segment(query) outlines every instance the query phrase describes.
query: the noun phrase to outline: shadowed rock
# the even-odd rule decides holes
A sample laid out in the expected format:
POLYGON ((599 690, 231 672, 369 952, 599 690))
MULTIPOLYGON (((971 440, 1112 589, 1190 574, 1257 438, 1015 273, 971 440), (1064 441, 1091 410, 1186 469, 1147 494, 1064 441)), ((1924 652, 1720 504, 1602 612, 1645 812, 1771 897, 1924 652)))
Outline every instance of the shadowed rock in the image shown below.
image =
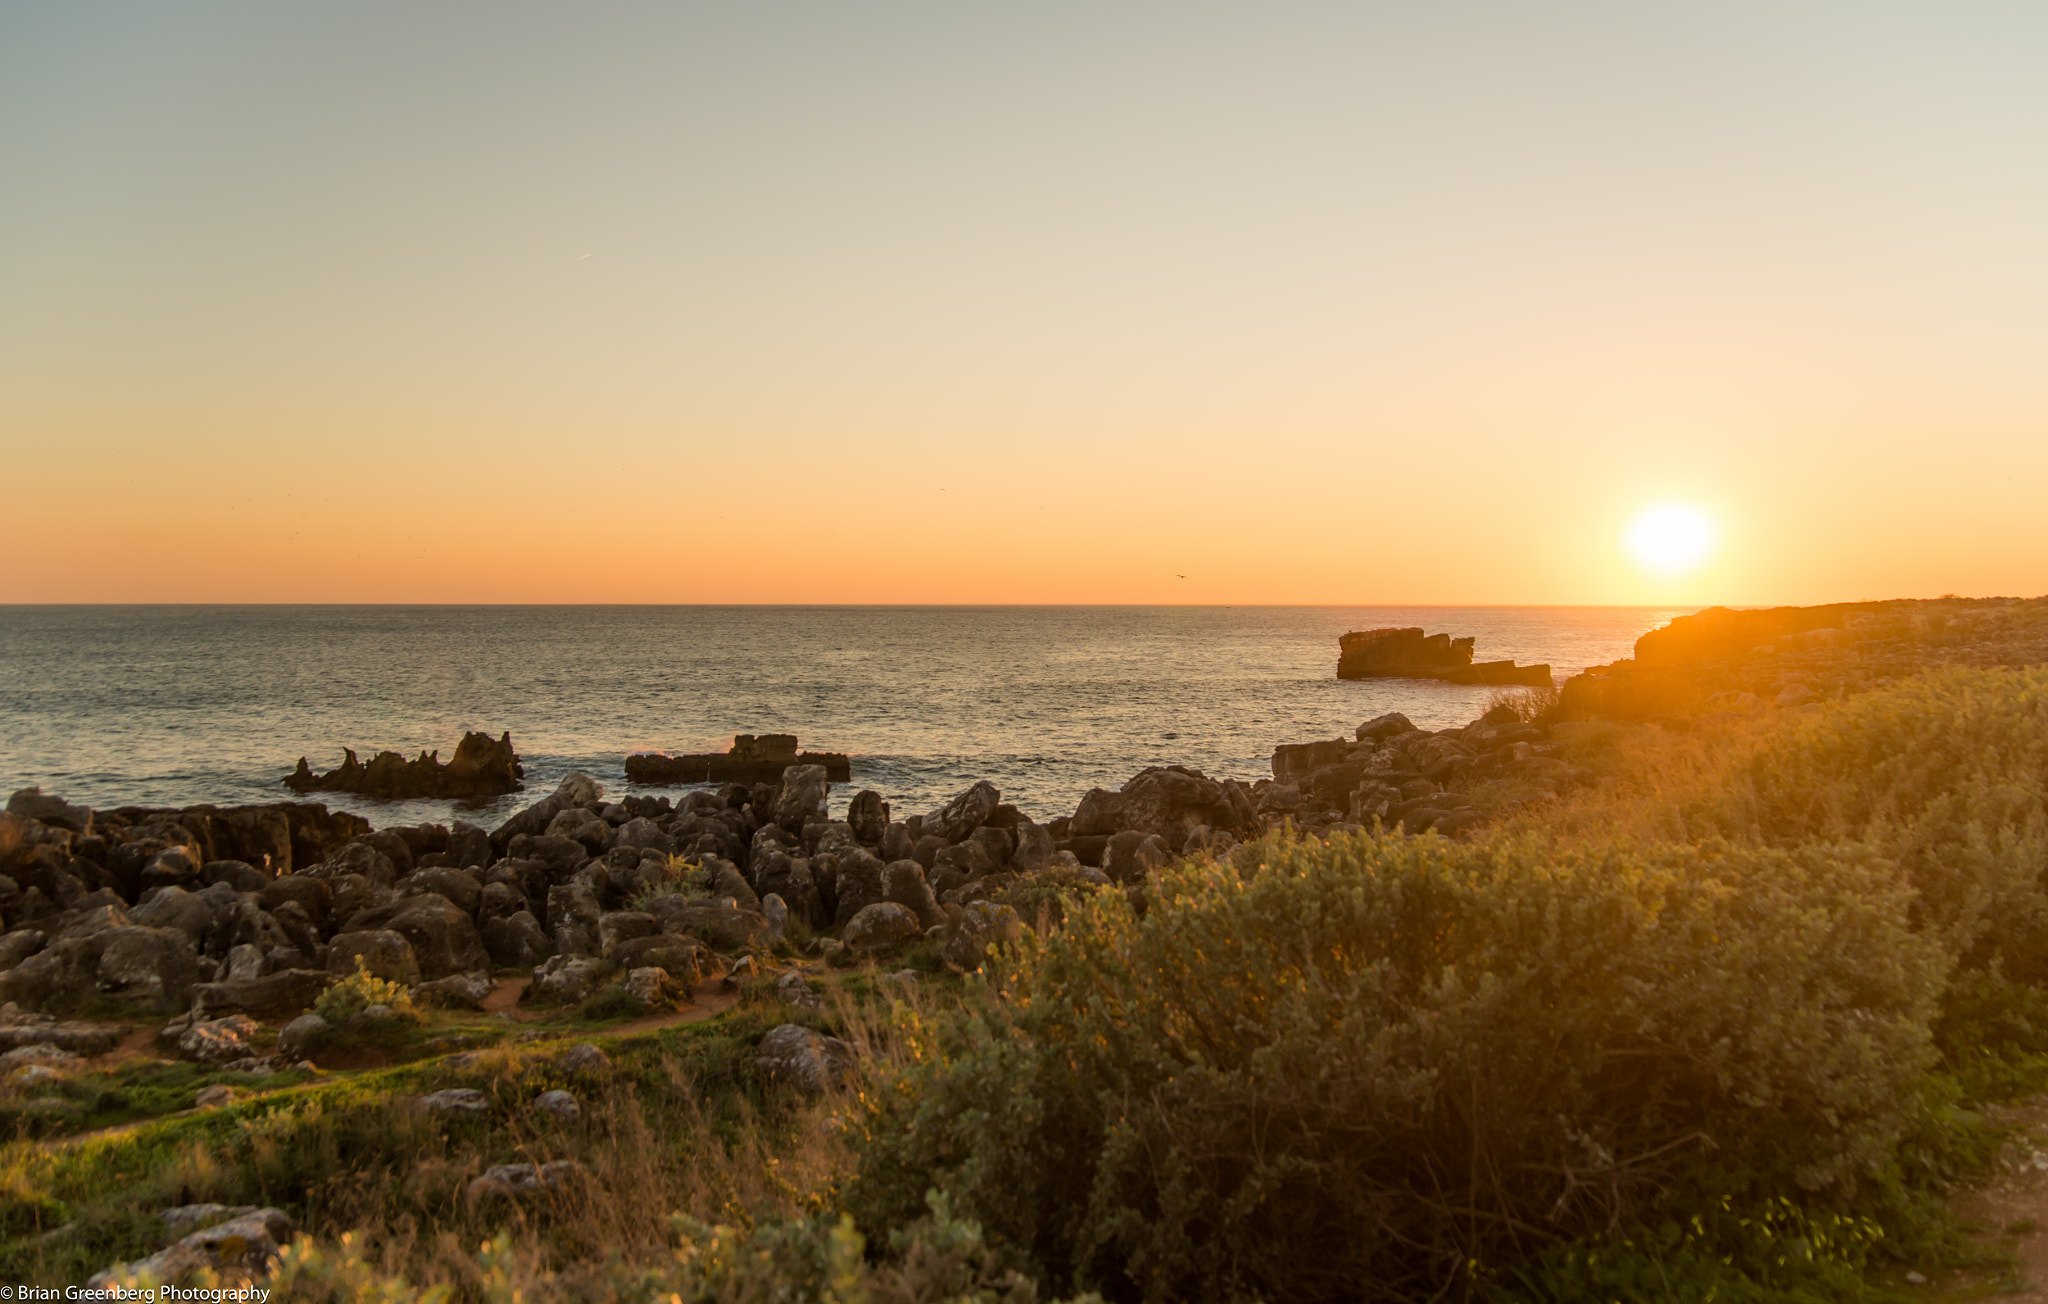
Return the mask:
POLYGON ((306 758, 302 757, 295 772, 282 782, 296 792, 332 791, 387 798, 460 798, 502 795, 523 788, 523 769, 507 733, 495 741, 482 732, 465 733, 449 763, 439 762, 438 751, 422 754, 410 762, 396 752, 379 752, 367 765, 359 761, 353 749, 344 749, 344 764, 321 775, 312 771, 306 758))

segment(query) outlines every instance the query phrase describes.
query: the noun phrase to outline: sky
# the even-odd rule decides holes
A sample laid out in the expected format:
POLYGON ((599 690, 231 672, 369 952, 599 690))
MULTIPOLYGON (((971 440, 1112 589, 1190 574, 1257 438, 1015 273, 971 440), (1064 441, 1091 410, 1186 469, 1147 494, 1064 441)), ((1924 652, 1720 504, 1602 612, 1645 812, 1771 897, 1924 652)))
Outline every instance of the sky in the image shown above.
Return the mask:
POLYGON ((2048 7, 2037 1, 1375 4, 865 3, 21 3, 0 7, 0 455, 7 485, 0 602, 1773 603, 2048 591, 2048 7), (1625 542, 1646 509, 1710 521, 1713 545, 1689 568, 1649 569, 1625 542))

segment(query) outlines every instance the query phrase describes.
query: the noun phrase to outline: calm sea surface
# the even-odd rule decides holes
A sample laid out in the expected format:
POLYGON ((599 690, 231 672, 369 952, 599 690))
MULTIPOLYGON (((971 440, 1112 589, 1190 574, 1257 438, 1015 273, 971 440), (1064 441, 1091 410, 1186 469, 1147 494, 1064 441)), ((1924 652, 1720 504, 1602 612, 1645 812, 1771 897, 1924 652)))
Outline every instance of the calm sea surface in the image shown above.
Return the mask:
POLYGON ((1562 675, 1629 654, 1634 640, 1683 608, 230 607, 171 607, 0 607, 0 792, 32 784, 90 806, 260 802, 289 797, 279 782, 302 754, 323 770, 341 762, 341 747, 451 753, 463 730, 510 731, 527 768, 527 792, 479 804, 325 798, 384 825, 461 817, 489 825, 581 768, 623 794, 622 760, 630 751, 720 751, 735 733, 794 732, 805 747, 853 754, 853 788, 834 788, 835 810, 859 787, 875 787, 904 814, 920 813, 980 777, 1040 820, 1068 812, 1090 786, 1117 786, 1147 764, 1179 763, 1247 781, 1266 776, 1275 744, 1338 736, 1372 715, 1400 709, 1425 728, 1466 723, 1493 690, 1404 680, 1337 681, 1337 636, 1351 629, 1412 625, 1477 639, 1478 658, 1550 663, 1562 675))

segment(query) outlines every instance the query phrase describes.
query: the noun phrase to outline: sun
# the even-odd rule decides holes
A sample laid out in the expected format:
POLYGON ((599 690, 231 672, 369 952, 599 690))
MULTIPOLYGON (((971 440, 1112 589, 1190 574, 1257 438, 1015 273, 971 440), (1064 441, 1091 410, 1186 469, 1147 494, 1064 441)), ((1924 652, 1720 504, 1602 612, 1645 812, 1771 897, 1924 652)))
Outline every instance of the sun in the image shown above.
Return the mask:
POLYGON ((1675 576, 1695 570, 1712 556, 1718 543, 1718 533, 1711 518, 1696 506, 1668 501, 1647 507, 1632 520, 1625 533, 1624 540, 1629 552, 1644 569, 1662 576, 1675 576))

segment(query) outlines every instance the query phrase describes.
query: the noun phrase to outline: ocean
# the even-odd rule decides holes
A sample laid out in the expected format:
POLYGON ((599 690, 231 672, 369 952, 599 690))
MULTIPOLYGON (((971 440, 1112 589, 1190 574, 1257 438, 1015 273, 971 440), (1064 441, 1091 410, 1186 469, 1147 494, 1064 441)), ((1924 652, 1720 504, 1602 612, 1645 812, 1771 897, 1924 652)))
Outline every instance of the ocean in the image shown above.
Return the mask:
POLYGON ((484 802, 384 801, 330 793, 318 798, 384 826, 461 818, 490 826, 580 769, 625 794, 622 761, 632 751, 721 751, 736 733, 796 733, 804 748, 851 753, 853 785, 833 789, 835 812, 860 788, 876 788, 901 816, 926 811, 979 778, 1039 820, 1070 812, 1089 787, 1116 787, 1146 765, 1177 763, 1247 781, 1267 776, 1274 745, 1347 735, 1361 720, 1397 709, 1427 729, 1467 723, 1495 690, 1412 680, 1337 681, 1338 635, 1351 630, 1405 625, 1477 638, 1477 658, 1551 663, 1559 677, 1630 654, 1635 638, 1689 609, 1445 607, 735 607, 0 606, 0 789, 33 786, 88 806, 240 804, 292 798, 280 782, 302 754, 320 771, 341 763, 343 748, 450 754, 464 730, 509 731, 526 767, 527 791, 484 802))

